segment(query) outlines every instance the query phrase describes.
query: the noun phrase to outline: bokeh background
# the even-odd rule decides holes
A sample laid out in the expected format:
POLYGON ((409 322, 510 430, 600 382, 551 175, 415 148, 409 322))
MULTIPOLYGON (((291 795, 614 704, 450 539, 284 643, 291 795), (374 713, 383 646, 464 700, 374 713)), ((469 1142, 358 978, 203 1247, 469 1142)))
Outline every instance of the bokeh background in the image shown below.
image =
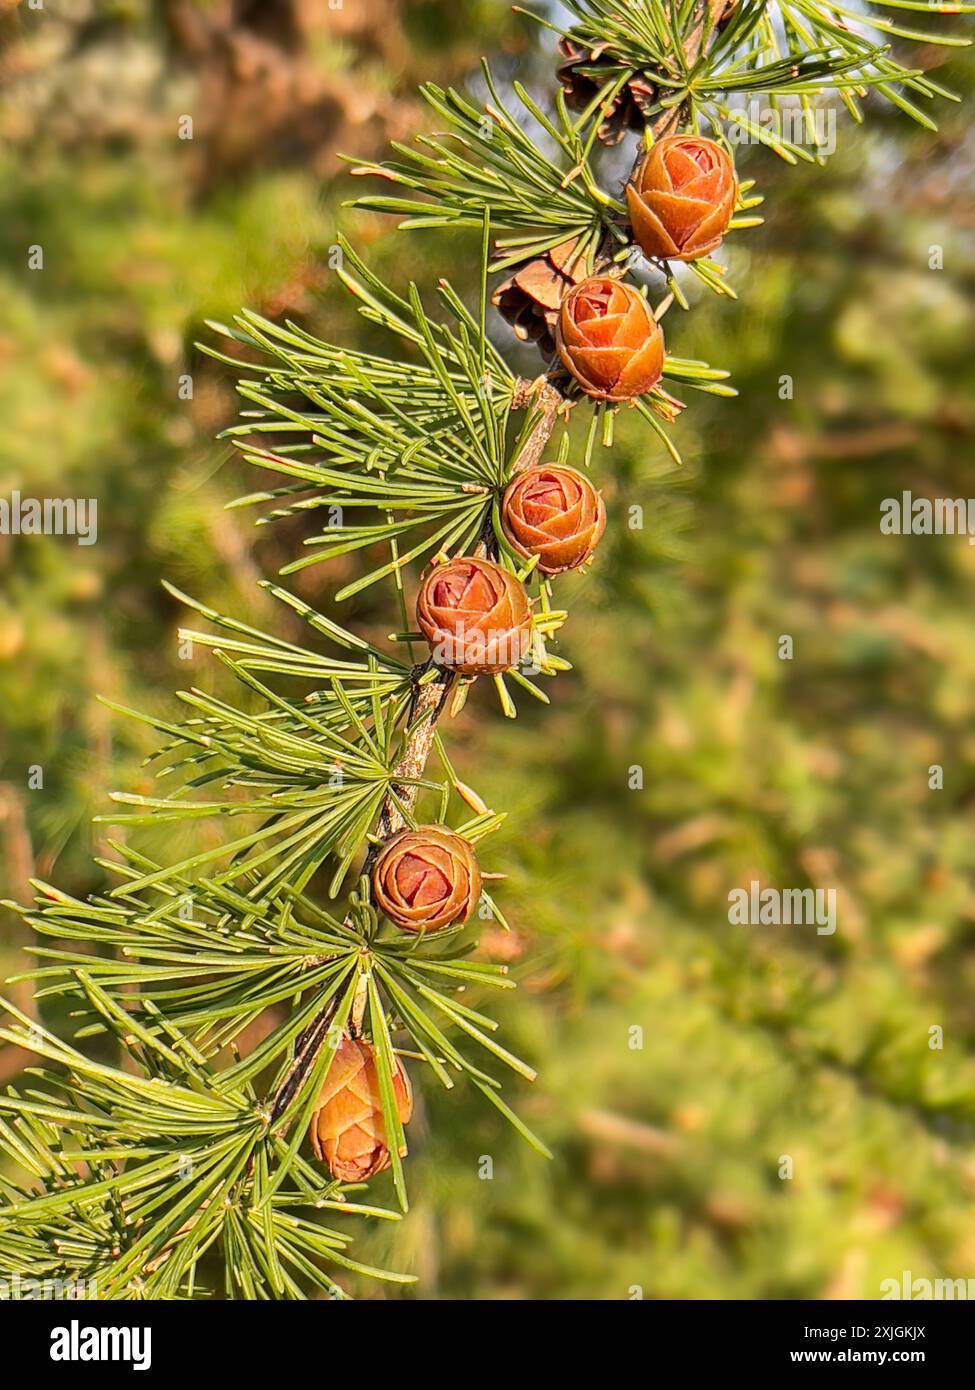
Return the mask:
MULTIPOLYGON (((415 1292, 360 1286, 362 1297, 523 1298, 876 1298, 886 1277, 975 1277, 975 731, 974 548, 962 537, 882 536, 879 505, 886 496, 968 497, 975 425, 972 60, 965 52, 921 48, 919 60, 967 99, 941 108, 936 135, 872 100, 864 129, 838 116, 839 149, 824 167, 789 167, 764 149, 741 150, 740 164, 766 194, 766 226, 726 245, 738 304, 698 295, 693 314, 668 316, 670 348, 733 369, 738 401, 696 397, 677 430, 686 463, 677 471, 639 420, 621 423, 619 447, 594 464, 611 520, 592 573, 564 584, 571 615, 560 649, 576 667, 550 687, 554 703, 505 722, 489 698, 474 698, 448 735, 460 774, 510 817, 490 850, 514 932, 482 935, 483 955, 508 962, 521 988, 499 1006, 508 1039, 541 1073, 512 1097, 557 1153, 545 1164, 472 1097, 425 1089, 411 1131, 412 1214, 398 1226, 363 1232, 358 1254, 419 1273, 415 1292), (839 930, 728 925, 728 891, 755 878, 779 886, 837 888, 839 930), (477 1177, 482 1154, 494 1157, 493 1181, 477 1177), (644 507, 643 530, 626 525, 633 504, 644 507), (778 659, 781 635, 793 637, 794 659, 778 659)), ((99 543, 0 537, 0 886, 20 900, 35 873, 81 895, 100 886, 104 830, 89 823, 111 789, 145 788, 143 730, 108 713, 95 695, 171 715, 174 688, 219 683, 204 654, 188 668, 175 649, 179 609, 159 585, 163 578, 255 623, 284 621, 254 587, 297 553, 301 523, 254 529, 252 513, 223 509, 255 481, 214 435, 234 417, 232 380, 194 348, 206 317, 227 318, 243 304, 349 343, 370 341, 326 263, 339 228, 395 283, 430 287, 441 273, 474 296, 477 246, 464 235, 396 234, 391 221, 341 209, 352 191, 336 152, 370 156, 430 123, 414 89, 422 79, 477 85, 478 55, 552 93, 551 42, 499 0, 216 0, 49 0, 42 13, 0 0, 0 495, 98 497, 99 543), (44 246, 44 272, 27 270, 26 246, 44 246), (27 790, 29 764, 44 766, 44 790, 27 790), (193 140, 176 138, 185 113, 194 115, 193 140), (179 399, 182 374, 193 374, 193 400, 179 399)), ((391 592, 371 591, 342 607, 345 624, 379 637, 391 629, 391 592)), ((294 576, 293 587, 325 610, 348 573, 341 561, 294 576)), ((8 912, 0 917, 0 975, 24 968, 22 927, 8 912)), ((538 369, 497 320, 497 338, 531 376, 538 369)), ((0 1081, 14 1078, 25 1058, 0 1054, 0 1081)))

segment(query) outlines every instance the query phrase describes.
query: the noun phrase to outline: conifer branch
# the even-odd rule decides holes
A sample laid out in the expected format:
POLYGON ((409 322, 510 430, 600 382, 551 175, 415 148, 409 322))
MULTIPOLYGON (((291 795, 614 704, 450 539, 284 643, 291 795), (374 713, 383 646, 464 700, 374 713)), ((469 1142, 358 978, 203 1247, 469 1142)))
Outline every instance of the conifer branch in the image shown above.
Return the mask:
MULTIPOLYGON (((882 12, 969 13, 973 7, 894 0, 854 11, 822 0, 566 0, 572 23, 560 29, 560 90, 547 108, 516 81, 510 109, 485 63, 485 103, 429 84, 423 95, 447 129, 352 172, 394 184, 398 194, 361 197, 356 206, 399 216, 403 229, 474 228, 481 236, 477 312, 444 280, 433 317, 413 284, 401 292, 381 280, 343 239, 338 275, 366 322, 390 343, 388 356, 345 348, 248 311, 213 329, 233 350, 202 349, 237 372, 242 418, 226 432, 245 460, 275 480, 237 503, 265 508, 260 525, 303 514, 326 519, 284 574, 356 553, 364 562, 334 597, 339 604, 384 579, 395 582, 409 660, 361 637, 275 583, 264 589, 308 630, 303 643, 268 633, 172 590, 209 628, 180 635, 212 653, 237 696, 187 689, 180 722, 127 711, 162 739, 147 764, 168 794, 118 793, 110 823, 162 832, 169 856, 118 842, 102 867, 114 886, 82 902, 39 880, 31 907, 16 907, 38 935, 37 965, 23 976, 74 1018, 78 1042, 98 1037, 124 1064, 97 1061, 3 1003, 0 1038, 40 1058, 35 1080, 0 1097, 0 1147, 25 1176, 0 1183, 0 1251, 7 1260, 98 1281, 101 1298, 177 1297, 198 1293, 208 1251, 220 1248, 228 1297, 344 1296, 335 1273, 349 1270, 404 1283, 410 1277, 362 1267, 320 1215, 336 1209, 388 1220, 400 1215, 347 1200, 388 1165, 400 1210, 408 1209, 405 1163, 411 1098, 401 1053, 446 1090, 464 1078, 542 1155, 549 1151, 509 1106, 493 1067, 531 1082, 535 1071, 498 1041, 496 1022, 471 999, 513 985, 504 968, 474 960, 466 924, 478 903, 505 928, 477 850, 504 819, 455 777, 438 731, 444 711, 457 714, 474 679, 491 678, 505 716, 517 713, 512 688, 547 702, 541 681, 571 668, 555 649, 567 612, 555 602, 560 574, 589 564, 607 521, 604 503, 589 475, 598 444, 611 449, 618 410, 632 408, 678 462, 669 428, 685 406, 669 385, 733 397, 725 371, 667 351, 660 322, 672 302, 689 311, 678 267, 718 294, 735 297, 714 254, 725 236, 754 225, 759 198, 736 175, 727 129, 734 100, 757 92, 802 104, 835 90, 856 119, 871 90, 928 125, 921 103, 949 94, 876 40, 935 41, 882 12), (517 377, 487 329, 489 301, 541 354, 539 375, 517 377), (637 135, 625 186, 605 189, 600 146, 637 135), (569 467, 571 419, 586 419, 584 453, 569 467), (418 583, 411 629, 404 582, 418 583), (429 659, 413 661, 413 643, 427 643, 429 659), (511 272, 489 298, 489 277, 511 272), (188 828, 191 848, 170 839, 188 828)), ((772 134, 765 142, 793 162, 798 147, 772 134)))

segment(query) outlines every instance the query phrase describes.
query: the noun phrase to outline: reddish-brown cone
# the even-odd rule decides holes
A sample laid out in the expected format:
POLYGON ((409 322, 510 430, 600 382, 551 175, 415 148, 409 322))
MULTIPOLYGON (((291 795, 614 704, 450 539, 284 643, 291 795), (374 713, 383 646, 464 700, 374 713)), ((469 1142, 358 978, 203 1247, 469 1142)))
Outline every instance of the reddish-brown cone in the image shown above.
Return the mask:
MULTIPOLYGON (((361 1182, 384 1170, 390 1163, 374 1050, 367 1040, 346 1038, 339 1044, 320 1092, 310 1126, 310 1140, 316 1157, 327 1164, 333 1177, 344 1182, 361 1182)), ((399 1060, 394 1058, 393 1089, 400 1121, 405 1124, 412 1115, 412 1093, 408 1075, 399 1060)))
POLYGON ((562 362, 587 394, 599 399, 616 402, 632 398, 651 390, 659 381, 664 363, 663 334, 643 296, 633 287, 607 276, 593 276, 567 294, 562 303, 557 327, 557 349, 562 362))
MULTIPOLYGON (((585 110, 621 69, 619 63, 611 56, 587 48, 564 36, 557 45, 563 60, 556 71, 564 92, 567 106, 574 110, 585 110)), ((597 133, 600 140, 609 145, 618 144, 628 130, 643 131, 650 110, 657 98, 656 88, 643 72, 634 72, 623 84, 609 103, 597 133)))
POLYGON ((421 584, 416 605, 417 621, 437 663, 465 674, 494 674, 515 666, 527 656, 531 645, 531 619, 527 593, 518 577, 489 560, 472 557, 458 557, 429 569, 421 584))
POLYGON ((576 253, 576 241, 569 240, 540 257, 524 264, 508 279, 499 285, 492 296, 493 303, 521 340, 536 342, 543 355, 550 359, 555 353, 555 327, 561 302, 568 290, 586 277, 585 258, 576 253))
POLYGON ((625 190, 634 238, 648 257, 691 261, 707 255, 717 247, 726 232, 734 212, 738 189, 734 166, 726 150, 715 141, 695 135, 674 135, 661 139, 650 149, 625 190))
POLYGON ((475 853, 468 841, 436 824, 399 832, 383 845, 371 872, 374 904, 396 925, 407 931, 433 931, 459 921, 467 921, 480 897, 481 877, 475 853))
POLYGON ((519 474, 507 488, 502 499, 501 520, 506 537, 517 551, 525 556, 538 555, 538 570, 549 575, 577 568, 587 560, 605 530, 606 516, 601 496, 584 474, 563 465, 542 465, 519 474))

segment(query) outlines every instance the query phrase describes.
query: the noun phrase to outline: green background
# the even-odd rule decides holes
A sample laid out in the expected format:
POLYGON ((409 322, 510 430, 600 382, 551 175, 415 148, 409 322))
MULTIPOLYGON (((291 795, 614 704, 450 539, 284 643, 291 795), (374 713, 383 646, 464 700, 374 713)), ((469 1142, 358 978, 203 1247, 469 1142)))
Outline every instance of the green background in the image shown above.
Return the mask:
MULTIPOLYGON (((479 691, 447 734, 459 773, 509 820, 484 851, 514 932, 482 934, 483 956, 508 961, 521 988, 499 1005, 507 1040, 541 1075, 511 1096, 557 1156, 545 1164, 474 1097, 422 1086, 410 1132, 412 1212, 399 1226, 364 1230, 356 1254, 418 1273, 413 1292, 360 1284, 361 1297, 528 1298, 877 1298, 884 1278, 975 1277, 975 869, 972 597, 975 550, 964 537, 882 536, 879 504, 888 496, 968 497, 975 421, 970 124, 965 106, 943 106, 936 135, 871 99, 865 128, 838 114, 839 149, 825 167, 787 166, 766 150, 741 149, 739 166, 764 192, 766 224, 725 246, 738 303, 702 296, 665 319, 670 350, 732 369, 737 401, 694 396, 676 431, 686 463, 677 471, 639 418, 621 419, 617 450, 594 460, 610 519, 592 571, 560 586, 571 614, 558 649, 575 667, 551 685, 550 709, 523 700, 514 725, 479 691), (838 931, 728 925, 728 892, 748 882, 837 889, 838 931), (779 660, 780 636, 793 638, 793 660, 779 660)), ((194 349, 206 317, 227 318, 244 304, 346 343, 371 341, 327 264, 340 228, 395 285, 448 275, 469 298, 475 294, 477 245, 459 234, 395 234, 391 221, 341 210, 354 187, 335 151, 370 157, 429 122, 413 91, 421 79, 464 82, 482 53, 551 91, 550 42, 492 0, 350 0, 337 12, 318 4, 75 3, 37 14, 0 2, 0 495, 98 497, 99 543, 80 548, 69 538, 0 539, 0 889, 22 900, 35 873, 79 894, 99 887, 103 829, 89 824, 110 789, 149 790, 142 728, 109 715, 95 695, 171 715, 175 687, 220 684, 205 655, 183 662, 175 643, 180 610, 159 586, 162 578, 255 623, 284 621, 254 587, 298 552, 302 522, 254 530, 254 514, 223 509, 255 481, 214 435, 234 417, 233 380, 194 349), (44 270, 27 269, 28 246, 43 246, 44 270), (43 767, 44 789, 27 790, 29 766, 43 767), (184 114, 193 114, 193 140, 176 138, 184 114)), ((388 585, 340 606, 344 624, 379 640, 397 624, 388 585)), ((296 574, 290 586, 327 612, 355 556, 296 574)), ((922 49, 939 79, 968 96, 974 68, 966 53, 922 49)), ((0 919, 0 973, 23 969, 23 929, 9 912, 0 919)), ((496 322, 498 340, 528 376, 539 366, 496 322)), ((0 1081, 13 1079, 24 1057, 0 1053, 0 1081)))

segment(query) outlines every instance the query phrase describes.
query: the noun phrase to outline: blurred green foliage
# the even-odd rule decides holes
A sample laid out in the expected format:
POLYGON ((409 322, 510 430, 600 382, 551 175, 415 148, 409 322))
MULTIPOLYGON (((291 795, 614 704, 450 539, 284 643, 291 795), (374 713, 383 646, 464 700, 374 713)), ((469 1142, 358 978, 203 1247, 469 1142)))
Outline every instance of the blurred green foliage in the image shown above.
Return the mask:
MULTIPOLYGON (((872 103, 865 129, 839 118, 839 149, 824 168, 788 168, 764 150, 742 149, 740 163, 766 194, 766 226, 726 245, 737 305, 689 291, 694 312, 667 314, 668 345, 733 370, 737 402, 694 398, 678 428, 686 466, 677 472, 639 421, 622 421, 611 465, 596 457, 611 522, 591 573, 563 583, 571 616, 560 647, 576 668, 555 683, 552 705, 504 722, 485 690, 445 732, 459 772, 510 818, 489 851, 514 933, 484 932, 481 951, 508 962, 522 987, 499 1006, 508 1039, 541 1073, 519 1108, 558 1154, 545 1165, 473 1098, 423 1087, 410 1133, 414 1210, 399 1227, 364 1232, 361 1257, 419 1273, 419 1297, 471 1298, 788 1297, 878 1297, 882 1278, 975 1276, 975 894, 972 591, 975 551, 963 537, 882 536, 879 505, 886 496, 968 497, 975 416, 971 125, 966 107, 945 108, 937 136, 872 103), (839 930, 728 925, 728 892, 750 882, 837 888, 839 930)), ((344 214, 335 145, 362 155, 423 122, 410 90, 419 77, 464 74, 482 48, 552 83, 535 34, 498 3, 362 1, 339 50, 314 26, 278 55, 377 94, 376 110, 339 117, 319 149, 299 130, 227 155, 211 110, 209 148, 175 138, 175 117, 203 102, 215 59, 189 44, 173 5, 118 4, 99 20, 81 3, 56 42, 37 17, 7 17, 3 75, 11 79, 0 160, 0 494, 97 496, 99 543, 82 549, 69 538, 0 539, 0 882, 17 897, 34 871, 77 893, 96 887, 90 819, 110 788, 145 789, 142 732, 108 715, 95 696, 171 712, 173 687, 219 680, 203 657, 180 661, 164 576, 226 611, 280 623, 252 584, 295 555, 302 524, 251 530, 251 515, 222 508, 253 482, 212 436, 235 411, 230 381, 193 349, 205 317, 228 318, 241 304, 302 320, 334 341, 370 341, 326 267, 340 225, 389 277, 428 286, 443 272, 474 295, 472 240, 393 235, 390 224, 344 214), (145 86, 126 85, 127 121, 65 108, 65 65, 112 52, 140 53, 145 86), (44 247, 44 271, 27 270, 28 246, 44 247), (29 765, 44 767, 44 790, 27 790, 29 765)), ((389 590, 344 604, 341 621, 376 638, 396 625, 389 590)), ((295 576, 293 587, 321 606, 347 574, 342 561, 295 576)), ((21 969, 23 941, 7 915, 0 968, 21 969)), ((971 98, 973 62, 955 53, 946 80, 971 98)), ((499 338, 530 376, 538 365, 498 327, 499 338)))

